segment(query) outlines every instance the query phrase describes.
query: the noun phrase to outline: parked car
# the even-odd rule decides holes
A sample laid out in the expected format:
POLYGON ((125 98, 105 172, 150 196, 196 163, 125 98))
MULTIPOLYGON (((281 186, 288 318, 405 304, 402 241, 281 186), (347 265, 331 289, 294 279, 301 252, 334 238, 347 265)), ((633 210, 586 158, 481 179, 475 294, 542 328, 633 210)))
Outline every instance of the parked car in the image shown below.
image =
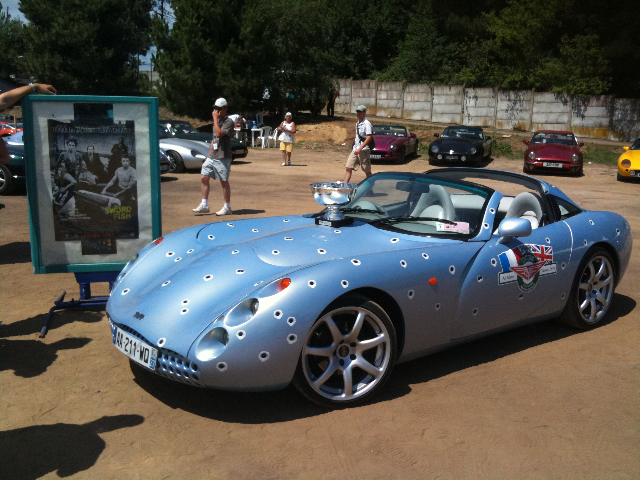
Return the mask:
POLYGON ((618 164, 617 180, 622 181, 634 177, 640 179, 640 138, 637 138, 631 147, 625 146, 623 148, 625 152, 619 157, 618 164))
MULTIPOLYGON (((189 134, 179 134, 172 138, 168 138, 160 139, 160 147, 165 150, 171 162, 172 172, 178 173, 188 169, 200 169, 203 161, 208 154, 213 135, 208 133, 193 133, 189 134)), ((231 138, 232 152, 232 159, 247 157, 248 149, 244 139, 231 138)))
POLYGON ((4 122, 0 121, 0 136, 3 137, 9 136, 14 134, 17 132, 22 131, 23 127, 23 123, 16 123, 4 122))
POLYGON ((23 131, 21 130, 12 135, 1 140, 6 142, 10 160, 8 164, 0 164, 0 195, 8 195, 14 192, 17 187, 26 183, 24 151, 24 146, 22 142, 22 137, 23 131))
POLYGON ((404 163, 407 155, 417 155, 418 144, 418 140, 416 135, 409 132, 406 127, 397 125, 373 125, 373 138, 375 142, 375 147, 371 152, 371 160, 378 160, 391 161, 400 164, 404 163))
POLYGON ((524 160, 523 173, 529 173, 536 170, 559 171, 568 172, 573 175, 579 176, 583 174, 583 154, 580 149, 585 143, 579 142, 572 132, 568 131, 538 130, 534 133, 531 139, 522 141, 529 146, 524 155, 524 160))
POLYGON ((166 153, 161 147, 159 150, 159 159, 160 171, 161 175, 166 173, 170 173, 172 171, 171 167, 171 163, 169 158, 166 153))
POLYGON ((329 208, 321 213, 223 221, 194 226, 159 237, 135 255, 118 276, 106 308, 115 347, 148 372, 194 386, 250 391, 284 388, 291 382, 310 400, 329 407, 351 406, 370 400, 385 384, 395 364, 496 331, 558 316, 574 327, 586 330, 602 324, 614 298, 614 288, 624 275, 631 254, 632 235, 628 221, 616 213, 584 210, 553 185, 522 174, 470 168, 447 168, 421 173, 378 172, 360 184, 324 183, 311 185, 315 199, 329 208), (500 193, 497 184, 511 194, 500 193))
POLYGON ((442 135, 434 134, 435 140, 429 145, 429 164, 434 165, 442 163, 460 162, 469 162, 470 165, 480 166, 483 160, 491 158, 492 140, 490 136, 486 136, 481 127, 465 126, 450 126, 445 128, 442 135))

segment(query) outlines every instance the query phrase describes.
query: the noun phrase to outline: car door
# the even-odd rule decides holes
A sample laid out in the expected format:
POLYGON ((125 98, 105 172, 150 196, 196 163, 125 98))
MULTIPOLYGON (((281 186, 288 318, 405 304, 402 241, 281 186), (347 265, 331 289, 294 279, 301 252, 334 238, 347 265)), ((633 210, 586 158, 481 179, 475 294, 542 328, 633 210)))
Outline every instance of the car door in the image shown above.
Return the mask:
POLYGON ((565 222, 556 222, 534 229, 528 237, 513 238, 505 244, 499 242, 500 236, 495 232, 470 264, 460 291, 458 312, 452 327, 452 339, 461 338, 508 325, 519 320, 552 312, 561 307, 564 301, 559 272, 569 262, 571 253, 571 233, 565 222))

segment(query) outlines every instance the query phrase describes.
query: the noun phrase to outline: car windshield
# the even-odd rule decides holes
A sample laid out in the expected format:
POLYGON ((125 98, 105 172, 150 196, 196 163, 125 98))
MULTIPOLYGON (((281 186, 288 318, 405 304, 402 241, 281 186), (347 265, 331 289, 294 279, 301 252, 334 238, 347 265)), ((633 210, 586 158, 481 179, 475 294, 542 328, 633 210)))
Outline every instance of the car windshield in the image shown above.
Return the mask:
POLYGON ((384 173, 375 175, 365 180, 359 185, 352 201, 339 209, 348 217, 356 217, 378 228, 410 234, 428 236, 441 236, 446 238, 469 239, 477 235, 482 226, 486 205, 493 192, 492 189, 463 182, 442 180, 415 174, 384 173))
POLYGON ((638 138, 631 147, 630 149, 633 150, 640 150, 640 138, 638 138))
POLYGON ((574 135, 570 133, 557 133, 543 132, 539 132, 534 134, 530 143, 539 144, 547 144, 572 145, 576 145, 577 143, 574 135))
POLYGON ((380 126, 374 126, 372 131, 373 135, 385 135, 402 137, 406 137, 407 133, 406 128, 399 126, 390 126, 382 125, 380 126))
POLYGON ((447 127, 444 131, 442 135, 444 137, 474 138, 483 139, 483 134, 482 130, 476 128, 462 127, 447 127))
POLYGON ((185 122, 186 123, 178 123, 174 124, 173 128, 173 132, 176 134, 192 133, 196 133, 196 129, 191 125, 190 124, 185 122))

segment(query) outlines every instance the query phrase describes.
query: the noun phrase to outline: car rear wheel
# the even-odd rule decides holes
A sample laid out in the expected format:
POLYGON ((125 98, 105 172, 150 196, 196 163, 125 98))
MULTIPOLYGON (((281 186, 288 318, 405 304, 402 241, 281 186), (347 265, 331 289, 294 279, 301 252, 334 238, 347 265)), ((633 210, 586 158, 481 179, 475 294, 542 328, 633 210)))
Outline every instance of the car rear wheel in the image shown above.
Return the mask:
POLYGON ((185 168, 184 163, 182 157, 177 152, 173 151, 166 151, 167 155, 170 161, 171 172, 176 173, 184 172, 185 168))
POLYGON ((0 195, 7 195, 13 192, 15 187, 15 183, 11 174, 8 168, 4 165, 0 164, 0 195))
POLYGON ((364 296, 351 294, 334 301, 320 316, 311 329, 305 341, 295 375, 292 383, 307 398, 320 405, 333 408, 351 407, 368 401, 379 392, 388 379, 396 360, 396 336, 394 327, 389 317, 381 307, 364 296))
POLYGON ((562 322, 577 328, 584 329, 593 328, 602 321, 611 306, 615 285, 616 274, 614 264, 608 252, 601 248, 596 248, 587 253, 581 263, 575 277, 567 303, 561 317, 562 322))

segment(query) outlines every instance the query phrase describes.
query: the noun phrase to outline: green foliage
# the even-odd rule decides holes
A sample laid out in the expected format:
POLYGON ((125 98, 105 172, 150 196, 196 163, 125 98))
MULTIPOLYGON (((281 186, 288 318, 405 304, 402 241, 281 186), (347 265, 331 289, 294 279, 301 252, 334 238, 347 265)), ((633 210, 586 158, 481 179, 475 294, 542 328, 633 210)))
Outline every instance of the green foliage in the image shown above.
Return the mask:
POLYGON ((25 68, 40 81, 52 84, 62 94, 89 94, 112 95, 133 94, 137 92, 137 55, 145 55, 150 45, 149 31, 151 24, 150 12, 153 0, 22 0, 20 8, 29 22, 24 28, 28 49, 24 64, 25 68))
POLYGON ((22 72, 19 63, 19 59, 26 53, 27 47, 24 37, 23 25, 21 21, 17 19, 13 19, 3 9, 2 3, 0 1, 0 44, 2 48, 3 55, 0 64, 0 78, 7 78, 13 75, 20 76, 22 72))
POLYGON ((583 158, 584 162, 588 162, 611 165, 617 165, 618 160, 621 154, 619 150, 615 151, 610 150, 600 147, 591 145, 583 150, 583 158))

